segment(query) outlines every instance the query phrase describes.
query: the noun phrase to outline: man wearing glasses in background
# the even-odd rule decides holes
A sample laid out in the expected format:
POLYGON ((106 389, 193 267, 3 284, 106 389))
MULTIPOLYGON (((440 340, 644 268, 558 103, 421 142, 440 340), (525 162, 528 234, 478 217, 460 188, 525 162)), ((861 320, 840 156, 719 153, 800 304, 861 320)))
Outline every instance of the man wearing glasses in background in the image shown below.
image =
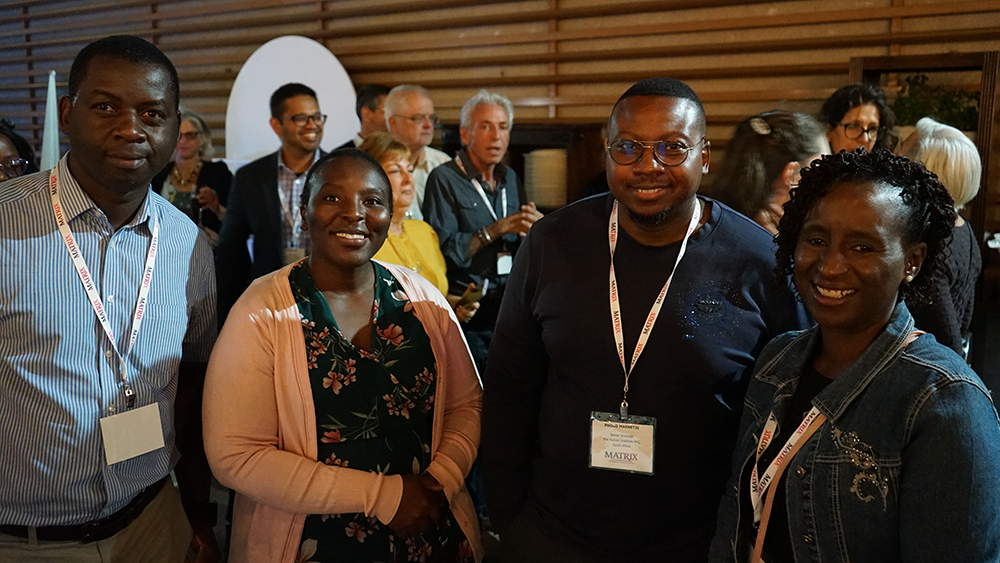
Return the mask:
POLYGON ((413 85, 400 85, 393 88, 386 97, 384 109, 388 130, 393 137, 409 148, 415 192, 408 216, 412 219, 423 220, 421 209, 424 199, 425 187, 429 174, 434 168, 451 160, 447 154, 429 146, 433 139, 435 128, 439 122, 428 90, 422 87, 413 85))
POLYGON ((229 197, 229 203, 215 251, 218 283, 219 322, 221 326, 229 310, 252 280, 305 257, 308 237, 302 235, 299 205, 305 174, 311 165, 324 154, 320 147, 326 115, 322 114, 314 90, 300 83, 288 83, 277 89, 270 99, 270 125, 281 141, 281 149, 246 165, 236 171, 229 197), (247 242, 251 236, 253 249, 251 254, 247 242))
POLYGON ((618 101, 609 119, 606 164, 610 194, 597 195, 551 213, 532 227, 517 252, 497 321, 485 374, 481 453, 491 522, 500 533, 503 562, 705 561, 713 534, 717 508, 726 481, 745 390, 756 355, 773 336, 805 325, 804 313, 786 284, 774 279, 775 256, 771 236, 755 223, 718 202, 695 195, 711 161, 704 110, 696 94, 681 81, 657 77, 634 84, 618 101))

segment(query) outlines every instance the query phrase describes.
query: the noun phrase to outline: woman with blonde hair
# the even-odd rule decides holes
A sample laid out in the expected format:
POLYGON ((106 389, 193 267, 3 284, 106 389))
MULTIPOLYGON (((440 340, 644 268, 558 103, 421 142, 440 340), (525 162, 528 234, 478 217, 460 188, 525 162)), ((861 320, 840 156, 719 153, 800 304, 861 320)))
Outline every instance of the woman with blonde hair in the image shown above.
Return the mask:
POLYGON ((454 295, 449 295, 446 263, 435 231, 429 224, 421 220, 407 219, 406 214, 415 196, 415 185, 409 160, 410 150, 386 132, 377 132, 368 136, 358 148, 366 152, 381 164, 391 183, 394 209, 386 242, 374 257, 379 260, 407 267, 426 278, 446 296, 452 305, 459 320, 465 322, 472 318, 479 307, 477 302, 459 304, 460 298, 454 295))
POLYGON ((213 245, 218 236, 233 175, 224 162, 212 162, 214 151, 212 144, 212 132, 204 118, 196 112, 181 108, 181 122, 178 143, 174 153, 174 160, 151 181, 152 189, 190 217, 206 234, 213 245))
MULTIPOLYGON (((955 227, 946 249, 946 259, 926 302, 913 307, 912 313, 918 328, 934 334, 938 341, 965 357, 968 351, 968 336, 974 308, 976 284, 982 267, 981 250, 970 225, 957 213, 955 227)), ((935 174, 954 199, 954 208, 959 211, 978 194, 981 177, 981 160, 977 147, 966 135, 957 129, 937 122, 928 116, 918 121, 915 132, 906 139, 900 148, 903 154, 912 160, 922 162, 927 169, 935 174)))

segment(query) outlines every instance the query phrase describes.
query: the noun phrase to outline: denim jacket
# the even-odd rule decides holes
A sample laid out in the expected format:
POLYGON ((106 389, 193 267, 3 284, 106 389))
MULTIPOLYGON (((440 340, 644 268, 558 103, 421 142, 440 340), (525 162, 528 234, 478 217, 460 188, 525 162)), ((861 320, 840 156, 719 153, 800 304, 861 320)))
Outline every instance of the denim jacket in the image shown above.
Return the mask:
MULTIPOLYGON (((785 469, 781 481, 786 487, 789 531, 770 529, 766 533, 790 533, 795 562, 1000 562, 1000 422, 987 390, 978 376, 952 351, 926 333, 904 348, 903 344, 914 323, 904 303, 898 304, 886 328, 862 355, 811 401, 828 419, 804 444, 785 469)), ((783 421, 805 364, 821 341, 817 326, 805 331, 787 333, 772 340, 761 353, 746 396, 731 478, 719 510, 718 525, 710 556, 712 562, 749 561, 755 535, 749 494, 749 470, 761 432, 773 408, 778 421, 783 421)))

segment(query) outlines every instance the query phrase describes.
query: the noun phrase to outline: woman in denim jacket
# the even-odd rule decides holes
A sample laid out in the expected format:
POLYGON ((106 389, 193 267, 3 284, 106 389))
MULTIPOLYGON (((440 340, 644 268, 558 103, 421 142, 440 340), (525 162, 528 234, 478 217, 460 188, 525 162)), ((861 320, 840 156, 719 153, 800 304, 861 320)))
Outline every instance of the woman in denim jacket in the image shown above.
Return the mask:
POLYGON ((747 391, 732 477, 720 507, 717 532, 710 555, 711 562, 750 561, 759 531, 765 529, 761 560, 768 562, 997 562, 1000 558, 1000 422, 985 385, 955 352, 917 330, 902 298, 917 299, 930 284, 955 220, 950 195, 924 167, 881 150, 870 154, 861 151, 828 155, 807 169, 785 210, 778 234, 778 273, 791 274, 801 298, 818 325, 806 331, 786 333, 764 348, 747 391), (790 440, 799 451, 784 454, 790 440))

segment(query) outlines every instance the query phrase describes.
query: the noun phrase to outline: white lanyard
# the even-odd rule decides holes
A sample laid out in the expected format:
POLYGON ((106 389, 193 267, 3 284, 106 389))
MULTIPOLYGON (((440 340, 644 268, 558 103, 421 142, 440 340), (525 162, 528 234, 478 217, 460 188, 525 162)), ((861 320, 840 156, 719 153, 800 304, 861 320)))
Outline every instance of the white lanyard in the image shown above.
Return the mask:
POLYGON ((762 501, 765 493, 780 466, 784 463, 787 456, 801 438, 815 418, 820 415, 820 411, 814 406, 807 414, 797 429, 789 438, 768 467, 763 476, 758 481, 758 473, 757 466, 762 455, 772 441, 777 425, 777 420, 772 410, 769 416, 757 447, 755 462, 751 472, 750 481, 750 495, 754 512, 754 523, 759 522, 763 511, 763 505, 762 501))
POLYGON ((104 331, 119 362, 120 369, 119 373, 128 409, 135 405, 135 395, 128 382, 125 358, 129 355, 136 340, 143 319, 157 252, 159 225, 158 219, 154 218, 152 236, 147 253, 142 281, 133 314, 131 331, 124 357, 118 350, 115 337, 108 320, 106 310, 81 252, 65 218, 58 193, 58 166, 50 172, 50 194, 52 206, 59 230, 93 309, 104 331))
MULTIPOLYGON (((477 179, 473 178, 471 181, 474 186, 477 190, 480 196, 484 202, 494 221, 497 221, 499 218, 492 204, 489 200, 483 188, 477 179)), ((500 189, 502 210, 505 217, 507 212, 507 205, 506 186, 500 189)))
MULTIPOLYGON (((492 204, 489 200, 482 186, 476 178, 472 178, 471 182, 484 202, 494 221, 500 220, 492 204)), ((502 211, 505 218, 507 214, 507 206, 506 185, 500 189, 501 197, 502 211)), ((460 158, 456 158, 455 161, 456 165, 460 168, 463 173, 467 174, 464 166, 460 158)))
POLYGON ((620 307, 614 263, 614 255, 617 243, 618 233, 618 201, 614 202, 609 221, 609 242, 611 258, 610 274, 610 305, 613 323, 613 331, 618 353, 625 375, 624 394, 621 406, 621 416, 625 419, 628 415, 628 408, 627 397, 629 376, 643 350, 655 323, 676 269, 684 254, 690 237, 697 227, 701 217, 701 205, 695 198, 694 208, 690 222, 669 277, 661 290, 651 309, 638 339, 630 365, 626 368, 622 325, 620 307))

